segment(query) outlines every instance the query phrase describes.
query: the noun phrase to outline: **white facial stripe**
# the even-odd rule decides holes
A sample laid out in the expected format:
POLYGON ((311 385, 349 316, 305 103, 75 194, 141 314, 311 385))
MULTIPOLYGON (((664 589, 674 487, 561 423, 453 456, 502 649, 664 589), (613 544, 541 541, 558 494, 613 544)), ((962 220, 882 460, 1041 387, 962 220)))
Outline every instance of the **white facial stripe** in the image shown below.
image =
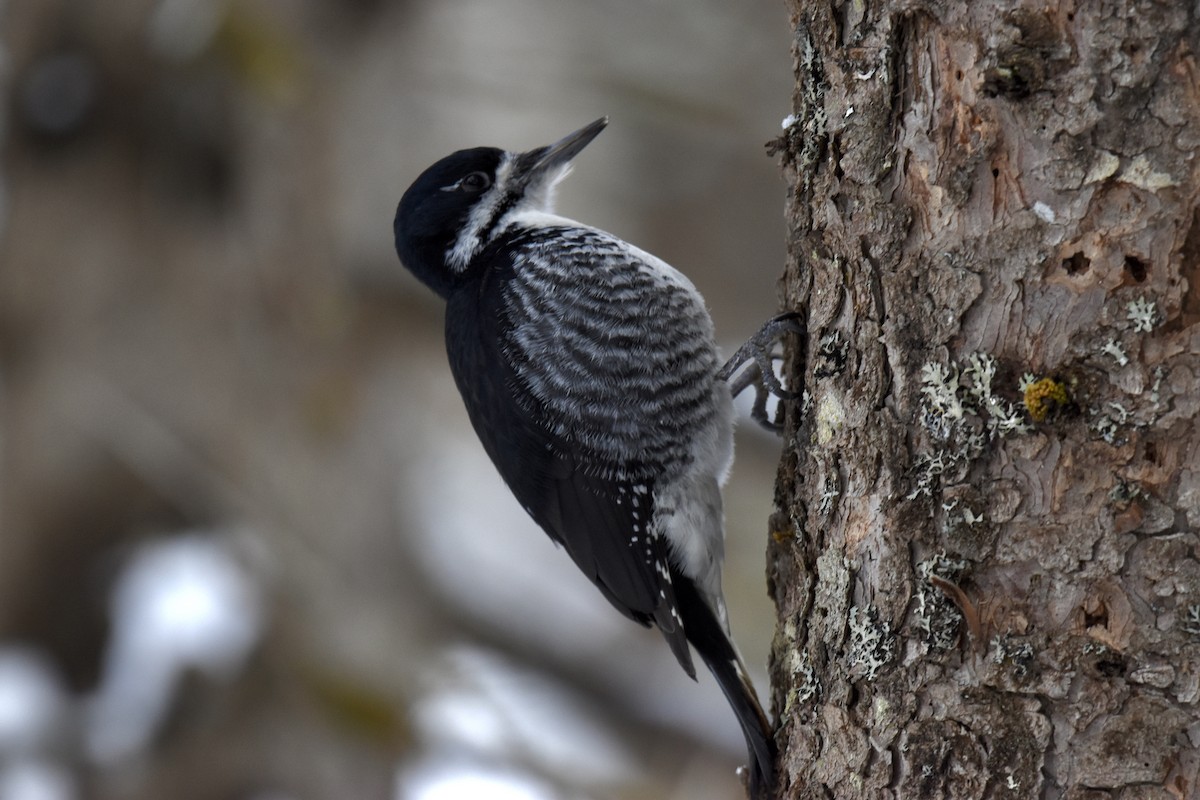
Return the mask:
POLYGON ((472 257, 482 248, 481 234, 495 215, 496 207, 504 196, 509 175, 512 169, 514 158, 512 154, 506 153, 498 166, 493 185, 474 207, 453 246, 447 253, 446 262, 454 271, 459 272, 466 268, 472 257))

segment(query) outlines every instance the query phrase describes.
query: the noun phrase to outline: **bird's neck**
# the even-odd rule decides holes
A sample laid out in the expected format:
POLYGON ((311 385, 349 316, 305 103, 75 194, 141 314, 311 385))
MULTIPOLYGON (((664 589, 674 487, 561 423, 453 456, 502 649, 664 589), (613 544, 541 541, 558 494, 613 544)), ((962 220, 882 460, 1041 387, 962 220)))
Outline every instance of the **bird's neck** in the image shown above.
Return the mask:
POLYGON ((592 227, 546 210, 525 208, 527 209, 516 209, 506 216, 498 228, 500 233, 509 234, 525 230, 532 231, 543 228, 560 228, 565 227, 586 229, 592 227))

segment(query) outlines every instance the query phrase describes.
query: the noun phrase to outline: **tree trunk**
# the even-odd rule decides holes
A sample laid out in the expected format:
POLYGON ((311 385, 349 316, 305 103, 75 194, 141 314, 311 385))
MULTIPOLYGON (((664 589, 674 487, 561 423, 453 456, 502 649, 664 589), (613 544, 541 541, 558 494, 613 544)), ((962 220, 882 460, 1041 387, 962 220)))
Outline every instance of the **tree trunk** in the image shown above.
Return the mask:
POLYGON ((796 66, 795 114, 777 144, 790 186, 790 265, 782 286, 786 307, 808 309, 807 359, 791 358, 793 386, 803 377, 809 396, 789 416, 768 567, 780 625, 772 661, 775 712, 780 725, 780 798, 1200 798, 1200 282, 1200 17, 1196 4, 1179 1, 1024 4, 999 0, 811 3, 791 0, 796 66))

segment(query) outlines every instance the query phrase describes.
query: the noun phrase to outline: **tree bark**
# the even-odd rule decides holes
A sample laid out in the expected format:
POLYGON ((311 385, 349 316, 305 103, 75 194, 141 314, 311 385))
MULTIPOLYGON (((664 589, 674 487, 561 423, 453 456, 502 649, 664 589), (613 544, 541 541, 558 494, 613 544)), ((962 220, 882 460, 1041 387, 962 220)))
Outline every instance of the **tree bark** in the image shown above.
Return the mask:
POLYGON ((1179 1, 1027 4, 999 0, 813 3, 791 0, 796 76, 794 115, 776 145, 789 185, 789 264, 781 289, 786 307, 807 309, 809 338, 791 361, 793 386, 804 380, 806 402, 789 411, 768 571, 780 622, 771 665, 781 753, 780 798, 1200 798, 1200 284, 1200 10, 1179 1))

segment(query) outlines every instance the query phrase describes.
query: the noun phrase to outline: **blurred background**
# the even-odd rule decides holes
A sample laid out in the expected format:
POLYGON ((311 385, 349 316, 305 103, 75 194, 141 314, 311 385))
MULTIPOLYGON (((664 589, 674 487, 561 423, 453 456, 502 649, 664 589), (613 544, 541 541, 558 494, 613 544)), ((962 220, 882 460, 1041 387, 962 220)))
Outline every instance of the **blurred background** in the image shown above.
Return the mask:
MULTIPOLYGON (((787 14, 775 0, 588 0, 0 0, 0 693, 0 800, 395 798, 399 800, 739 797, 733 769, 745 756, 736 722, 709 676, 690 682, 657 635, 622 619, 516 507, 473 438, 444 360, 440 303, 401 268, 392 249, 391 218, 402 191, 428 164, 458 148, 486 143, 520 150, 547 143, 605 113, 612 120, 559 191, 561 212, 615 232, 683 269, 706 295, 727 353, 776 311, 775 281, 783 266, 783 183, 763 148, 791 109, 787 14)), ((729 557, 725 580, 734 632, 762 687, 773 620, 762 563, 779 442, 743 423, 727 503, 729 557)))

